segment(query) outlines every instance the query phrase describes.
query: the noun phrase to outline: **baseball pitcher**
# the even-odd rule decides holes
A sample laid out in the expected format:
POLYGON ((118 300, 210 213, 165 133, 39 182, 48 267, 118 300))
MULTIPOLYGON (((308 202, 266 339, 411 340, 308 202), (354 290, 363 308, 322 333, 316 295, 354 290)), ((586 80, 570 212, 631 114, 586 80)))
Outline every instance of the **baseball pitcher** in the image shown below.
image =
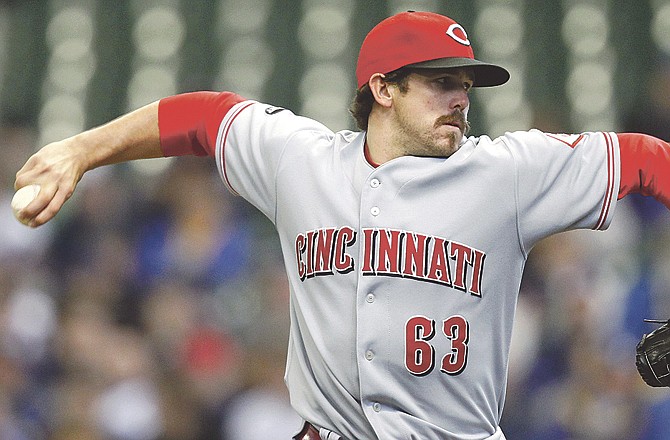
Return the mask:
POLYGON ((506 68, 476 60, 466 29, 448 17, 428 12, 404 12, 385 19, 369 32, 360 50, 356 72, 358 87, 351 109, 360 131, 332 131, 316 121, 228 92, 197 92, 167 97, 106 124, 41 148, 16 175, 16 189, 38 183, 41 192, 18 216, 35 228, 54 217, 86 171, 102 165, 143 158, 185 155, 208 156, 215 160, 223 182, 231 192, 246 199, 270 219, 278 232, 289 282, 291 326, 285 379, 293 406, 306 422, 296 439, 401 439, 504 440, 499 424, 505 399, 509 347, 518 292, 527 255, 538 241, 555 233, 580 228, 603 230, 611 223, 618 200, 633 191, 651 195, 670 207, 670 144, 646 135, 599 132, 552 134, 534 130, 510 133, 497 138, 468 136, 469 93, 473 87, 501 86, 510 78, 506 68))

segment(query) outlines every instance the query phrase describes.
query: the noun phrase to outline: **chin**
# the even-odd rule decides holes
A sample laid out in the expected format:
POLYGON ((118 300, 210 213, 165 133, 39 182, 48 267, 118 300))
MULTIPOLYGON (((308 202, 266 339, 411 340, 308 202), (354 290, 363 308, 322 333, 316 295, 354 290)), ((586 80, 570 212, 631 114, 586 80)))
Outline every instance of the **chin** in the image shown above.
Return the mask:
POLYGON ((460 148, 461 142, 463 138, 459 136, 460 137, 453 137, 445 144, 440 145, 436 150, 440 152, 439 156, 444 157, 448 157, 455 153, 460 148))
POLYGON ((417 156, 425 157, 448 158, 460 149, 460 144, 455 146, 443 147, 436 147, 432 149, 425 151, 421 151, 413 155, 417 156))
POLYGON ((455 146, 457 147, 452 148, 447 151, 445 151, 443 155, 440 156, 442 157, 449 157, 458 151, 460 147, 459 146, 455 146))

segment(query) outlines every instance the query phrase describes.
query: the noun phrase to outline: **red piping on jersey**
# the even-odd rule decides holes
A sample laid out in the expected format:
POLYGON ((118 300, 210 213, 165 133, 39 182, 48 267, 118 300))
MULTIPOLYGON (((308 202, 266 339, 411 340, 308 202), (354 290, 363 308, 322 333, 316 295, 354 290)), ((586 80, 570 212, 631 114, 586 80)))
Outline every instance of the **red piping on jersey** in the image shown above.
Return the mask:
POLYGON ((551 138, 563 143, 570 147, 574 149, 581 141, 584 137, 584 134, 581 134, 573 141, 571 143, 566 141, 565 139, 555 135, 547 133, 546 136, 551 137, 551 138))
POLYGON ((617 135, 620 147, 621 179, 618 197, 620 199, 631 193, 639 193, 645 196, 652 196, 670 209, 670 143, 645 134, 629 133, 622 133, 617 135))
POLYGON ((594 228, 594 229, 599 230, 603 227, 608 217, 612 201, 612 195, 614 191, 615 178, 614 167, 614 145, 610 133, 602 132, 605 139, 607 151, 607 176, 608 174, 607 186, 604 200, 599 219, 594 228))
POLYGON ((233 187, 230 182, 226 171, 225 152, 226 144, 230 130, 234 121, 240 114, 244 110, 255 103, 251 101, 235 110, 233 115, 227 120, 225 125, 223 129, 223 133, 221 145, 221 150, 220 157, 222 174, 227 185, 231 192, 236 195, 239 195, 233 187))
POLYGON ((364 144, 364 155, 367 162, 374 168, 376 168, 380 166, 380 164, 376 163, 371 157, 369 150, 369 147, 366 139, 365 143, 364 144))

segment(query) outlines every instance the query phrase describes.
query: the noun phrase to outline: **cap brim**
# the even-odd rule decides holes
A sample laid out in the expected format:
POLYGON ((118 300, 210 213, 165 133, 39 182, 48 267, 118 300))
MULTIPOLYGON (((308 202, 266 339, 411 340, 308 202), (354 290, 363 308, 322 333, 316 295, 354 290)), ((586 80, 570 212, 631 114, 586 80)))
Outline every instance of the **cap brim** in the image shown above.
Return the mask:
POLYGON ((432 69, 443 68, 461 68, 465 67, 473 69, 475 77, 473 87, 489 87, 501 85, 507 82, 510 77, 510 73, 504 68, 500 66, 483 62, 469 58, 441 58, 408 65, 404 67, 417 68, 428 68, 432 69))

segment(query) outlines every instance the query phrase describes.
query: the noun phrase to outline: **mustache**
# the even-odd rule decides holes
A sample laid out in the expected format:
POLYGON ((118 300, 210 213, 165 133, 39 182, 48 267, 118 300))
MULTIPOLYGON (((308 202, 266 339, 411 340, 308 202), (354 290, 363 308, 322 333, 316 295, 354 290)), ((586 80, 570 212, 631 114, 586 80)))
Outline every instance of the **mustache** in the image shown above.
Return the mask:
POLYGON ((443 125, 454 125, 459 127, 463 134, 467 134, 470 128, 470 125, 463 111, 457 109, 450 114, 441 116, 436 119, 435 124, 435 129, 443 125))

